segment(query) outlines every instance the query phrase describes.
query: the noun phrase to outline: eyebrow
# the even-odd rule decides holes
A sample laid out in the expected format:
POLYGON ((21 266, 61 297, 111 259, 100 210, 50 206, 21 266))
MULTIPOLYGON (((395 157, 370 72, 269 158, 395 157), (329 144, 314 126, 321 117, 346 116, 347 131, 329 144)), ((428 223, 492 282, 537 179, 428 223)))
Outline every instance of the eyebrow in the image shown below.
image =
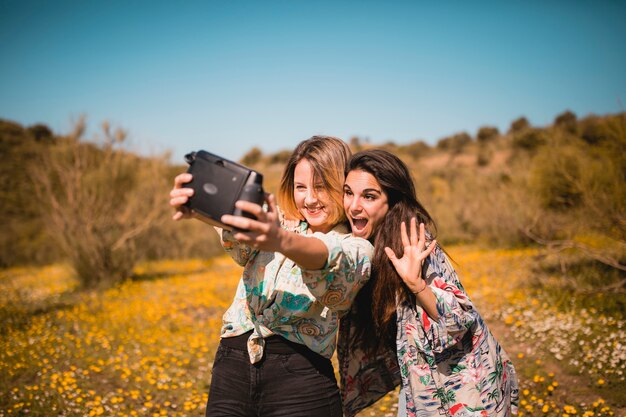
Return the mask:
MULTIPOLYGON (((378 194, 382 194, 382 191, 378 189, 372 188, 367 188, 363 190, 362 189, 362 194, 364 193, 373 192, 378 194)), ((344 184, 344 189, 351 189, 351 188, 348 184, 344 184)))

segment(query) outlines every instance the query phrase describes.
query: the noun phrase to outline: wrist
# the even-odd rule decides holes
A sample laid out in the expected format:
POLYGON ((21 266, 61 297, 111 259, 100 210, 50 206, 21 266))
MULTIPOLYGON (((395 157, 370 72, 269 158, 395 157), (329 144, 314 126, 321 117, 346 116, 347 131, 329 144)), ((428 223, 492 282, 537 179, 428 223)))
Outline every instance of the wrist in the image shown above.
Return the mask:
POLYGON ((278 229, 277 238, 278 238, 277 247, 276 251, 285 254, 289 252, 291 245, 291 234, 285 230, 281 228, 278 229))
POLYGON ((412 291, 414 295, 418 296, 421 293, 426 289, 428 285, 424 279, 421 279, 421 280, 423 284, 420 286, 417 287, 419 288, 415 291, 412 291))

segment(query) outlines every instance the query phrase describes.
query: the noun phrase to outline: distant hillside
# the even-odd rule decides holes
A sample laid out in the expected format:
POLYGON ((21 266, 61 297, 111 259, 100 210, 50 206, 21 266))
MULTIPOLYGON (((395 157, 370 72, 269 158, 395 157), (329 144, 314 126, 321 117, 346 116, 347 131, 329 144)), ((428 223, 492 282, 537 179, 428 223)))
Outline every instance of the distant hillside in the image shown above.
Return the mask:
MULTIPOLYGON (((605 235, 623 241, 626 228, 624 214, 626 210, 626 113, 601 116, 590 115, 580 119, 573 112, 567 111, 555 117, 553 124, 542 127, 532 126, 524 116, 513 121, 506 133, 485 125, 473 135, 463 132, 441 139, 432 146, 422 141, 401 145, 393 143, 372 144, 355 137, 348 140, 353 151, 377 147, 385 148, 402 158, 410 167, 417 184, 418 196, 438 222, 441 236, 447 242, 483 240, 499 244, 517 244, 530 241, 536 234, 551 239, 588 233, 605 235)), ((291 150, 264 155, 258 148, 253 148, 240 161, 264 172, 267 190, 276 191, 283 165, 291 150)))
MULTIPOLYGON (((551 126, 533 126, 523 117, 513 121, 506 133, 486 125, 473 134, 462 132, 440 139, 434 146, 421 141, 401 145, 393 143, 373 144, 356 137, 347 139, 353 151, 380 146, 398 155, 410 166, 417 185, 418 195, 438 223, 440 241, 445 243, 482 241, 494 245, 522 245, 537 241, 583 242, 594 249, 623 248, 626 235, 626 113, 579 118, 568 110, 556 117, 551 126)), ((64 256, 42 215, 53 208, 38 200, 34 182, 28 167, 33 161, 48 162, 58 157, 61 144, 74 143, 76 148, 92 147, 96 155, 105 155, 106 144, 84 142, 81 131, 64 136, 55 134, 45 125, 24 126, 0 119, 0 176, 2 183, 2 215, 11 221, 0 225, 0 265, 47 262, 64 256)), ((164 166, 152 180, 161 184, 163 212, 157 226, 136 235, 144 257, 172 257, 201 256, 219 251, 211 231, 192 222, 176 223, 169 221, 171 211, 167 206, 167 196, 173 177, 183 166, 164 166)), ((256 148, 250 150, 240 161, 264 173, 265 189, 275 193, 285 163, 292 149, 266 155, 256 148)), ((121 192, 111 191, 110 201, 120 200, 121 192)), ((83 167, 82 178, 90 178, 90 167, 83 167)), ((143 158, 124 152, 128 158, 148 162, 143 158)), ((116 146, 114 134, 108 130, 112 146, 116 146)))

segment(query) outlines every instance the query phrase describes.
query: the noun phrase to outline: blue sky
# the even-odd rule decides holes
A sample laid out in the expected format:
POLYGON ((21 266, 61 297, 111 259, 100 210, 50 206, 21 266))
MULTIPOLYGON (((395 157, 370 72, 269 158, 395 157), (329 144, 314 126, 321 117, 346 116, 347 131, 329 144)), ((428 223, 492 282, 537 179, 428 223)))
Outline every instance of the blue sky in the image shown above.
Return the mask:
POLYGON ((474 134, 481 125, 492 125, 506 131, 511 121, 522 115, 538 126, 550 124, 556 115, 568 109, 580 115, 623 112, 626 92, 626 1, 461 2, 381 1, 150 1, 66 1, 0 0, 0 117, 27 125, 44 122, 57 133, 67 133, 80 114, 86 115, 92 136, 104 119, 129 131, 131 147, 143 153, 172 151, 172 162, 179 162, 189 150, 205 149, 236 160, 255 145, 268 152, 292 148, 301 140, 315 134, 368 138, 372 143, 407 143, 419 139, 432 143, 445 136, 462 131, 474 134))

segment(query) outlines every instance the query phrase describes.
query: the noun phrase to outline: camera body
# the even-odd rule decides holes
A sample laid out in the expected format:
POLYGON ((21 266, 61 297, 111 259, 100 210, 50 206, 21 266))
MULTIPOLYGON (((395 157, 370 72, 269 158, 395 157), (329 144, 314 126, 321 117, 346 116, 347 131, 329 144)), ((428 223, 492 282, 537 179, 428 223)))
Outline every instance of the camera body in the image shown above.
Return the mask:
POLYGON ((254 216, 235 207, 235 201, 244 200, 262 205, 264 201, 264 191, 262 187, 263 176, 256 171, 203 150, 186 154, 185 159, 189 166, 187 172, 192 174, 193 178, 191 182, 185 184, 184 187, 194 188, 194 194, 185 205, 191 209, 202 220, 210 224, 229 230, 233 228, 220 222, 221 215, 230 214, 254 219, 254 216))

